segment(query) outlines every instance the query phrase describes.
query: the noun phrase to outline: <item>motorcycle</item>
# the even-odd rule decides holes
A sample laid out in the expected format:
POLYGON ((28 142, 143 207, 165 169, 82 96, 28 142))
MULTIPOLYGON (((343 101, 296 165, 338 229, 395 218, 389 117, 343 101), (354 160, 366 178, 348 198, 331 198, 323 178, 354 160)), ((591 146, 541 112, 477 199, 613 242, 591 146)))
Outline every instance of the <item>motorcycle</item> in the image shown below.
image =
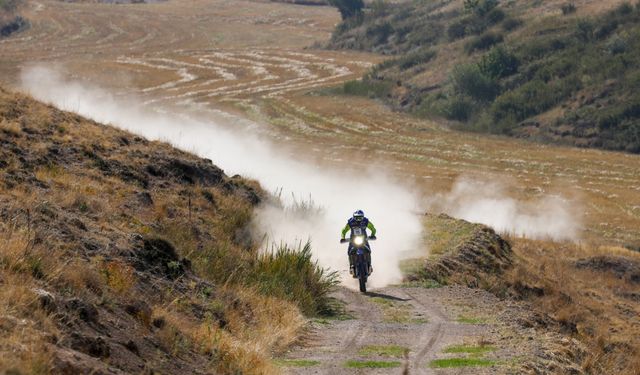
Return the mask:
POLYGON ((359 288, 362 293, 366 293, 366 283, 369 275, 370 275, 369 263, 367 256, 369 253, 369 258, 371 252, 368 241, 376 240, 375 236, 368 237, 365 231, 359 228, 354 228, 350 239, 341 239, 339 243, 350 243, 349 247, 355 249, 354 277, 359 279, 359 288))

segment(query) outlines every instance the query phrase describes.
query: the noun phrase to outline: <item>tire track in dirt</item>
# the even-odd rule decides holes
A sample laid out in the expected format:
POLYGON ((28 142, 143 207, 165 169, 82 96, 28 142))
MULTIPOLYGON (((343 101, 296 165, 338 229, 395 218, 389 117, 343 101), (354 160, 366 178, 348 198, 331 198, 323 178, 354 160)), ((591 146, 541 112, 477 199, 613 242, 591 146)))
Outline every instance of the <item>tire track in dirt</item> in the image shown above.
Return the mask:
POLYGON ((362 294, 343 287, 334 296, 344 302, 346 309, 353 319, 314 323, 310 335, 311 339, 286 354, 286 358, 292 360, 312 360, 321 362, 316 366, 305 368, 287 367, 286 372, 293 374, 329 374, 362 373, 362 369, 350 368, 345 364, 349 361, 365 361, 369 360, 399 362, 398 367, 381 369, 367 368, 366 373, 382 374, 403 373, 420 374, 431 374, 435 372, 428 366, 430 360, 435 359, 445 346, 460 342, 466 337, 482 334, 486 327, 480 326, 464 326, 457 322, 451 320, 436 297, 434 290, 421 288, 387 287, 366 294, 362 294), (389 357, 362 352, 370 346, 391 346, 393 345, 408 349, 408 364, 403 358, 389 357))

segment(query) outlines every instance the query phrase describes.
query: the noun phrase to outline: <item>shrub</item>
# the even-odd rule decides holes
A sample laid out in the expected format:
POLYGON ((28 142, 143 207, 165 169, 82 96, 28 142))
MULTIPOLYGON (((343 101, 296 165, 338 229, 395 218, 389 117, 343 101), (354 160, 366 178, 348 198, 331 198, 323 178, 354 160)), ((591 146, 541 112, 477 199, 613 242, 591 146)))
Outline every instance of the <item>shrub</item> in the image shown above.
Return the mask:
POLYGON ((483 16, 487 14, 495 8, 496 8, 498 4, 498 0, 464 0, 464 6, 465 10, 470 11, 480 16, 483 16))
POLYGON ((401 58, 396 60, 396 64, 398 65, 400 69, 405 70, 409 69, 417 65, 422 64, 428 62, 434 58, 438 54, 433 50, 427 49, 411 53, 401 58))
POLYGON ((391 87, 390 83, 383 81, 374 81, 364 79, 366 80, 358 80, 348 81, 343 84, 343 93, 349 95, 359 96, 363 96, 371 98, 378 98, 387 96, 390 91, 391 87))
POLYGON ((453 120, 464 122, 468 121, 471 117, 474 112, 475 106, 475 102, 470 97, 463 95, 455 95, 448 101, 447 105, 444 109, 444 114, 448 119, 453 120))
POLYGON ((502 24, 502 28, 506 31, 512 31, 522 26, 524 22, 520 19, 516 18, 508 18, 504 20, 502 24))
POLYGON ((505 12, 502 9, 496 8, 487 13, 486 16, 486 20, 489 25, 494 25, 504 20, 506 16, 505 12))
POLYGON ((385 22, 373 25, 368 27, 366 31, 366 35, 371 38, 374 39, 373 43, 376 44, 386 43, 389 37, 393 32, 393 28, 389 22, 385 22))
POLYGON ((475 38, 469 42, 465 45, 465 49, 467 53, 471 53, 477 50, 486 50, 495 45, 502 42, 504 38, 502 34, 497 34, 489 32, 475 38))
POLYGON ((577 21, 576 27, 575 34, 578 39, 584 42, 587 42, 593 39, 595 27, 592 21, 585 19, 581 19, 577 21))
POLYGON ((490 101, 494 99, 498 93, 499 89, 497 81, 483 73, 477 64, 468 64, 455 67, 452 76, 452 81, 454 92, 458 94, 466 95, 478 101, 490 101))
POLYGON ((333 6, 337 7, 340 13, 343 20, 347 19, 352 18, 361 13, 364 6, 363 0, 329 0, 329 3, 333 6))
POLYGON ((628 44, 627 40, 616 35, 616 36, 612 37, 607 43, 607 50, 613 55, 624 53, 628 50, 628 44))
POLYGON ((282 298, 297 304, 306 315, 314 315, 326 313, 331 310, 329 294, 338 282, 338 276, 336 272, 328 273, 312 260, 311 246, 309 242, 301 248, 295 250, 283 244, 276 248, 259 255, 253 271, 247 276, 249 284, 255 285, 262 294, 282 298))
POLYGON ((624 2, 617 7, 614 12, 616 14, 623 16, 631 14, 634 10, 632 5, 628 2, 624 2))
POLYGON ((466 30, 467 24, 466 20, 462 19, 464 20, 458 20, 450 24, 448 28, 447 29, 447 35, 449 39, 453 41, 454 40, 460 39, 466 36, 466 30))
POLYGON ((491 107, 493 118, 496 122, 506 119, 511 119, 511 121, 520 122, 527 118, 538 114, 550 108, 559 101, 563 94, 558 88, 539 80, 535 80, 527 83, 515 90, 506 93, 497 98, 491 107))
POLYGON ((11 12, 15 11, 22 2, 22 0, 0 0, 0 11, 11 12))
POLYGON ((479 66, 482 72, 487 75, 494 78, 501 78, 509 76, 517 72, 520 63, 516 56, 505 48, 503 47, 496 47, 489 52, 488 54, 484 55, 479 63, 479 66))
POLYGON ((568 3, 561 6, 562 14, 565 15, 565 16, 576 12, 577 8, 576 7, 573 3, 568 3))
POLYGON ((376 17, 382 17, 388 14, 390 7, 388 3, 387 3, 383 0, 374 0, 371 4, 370 6, 372 10, 373 15, 376 17))

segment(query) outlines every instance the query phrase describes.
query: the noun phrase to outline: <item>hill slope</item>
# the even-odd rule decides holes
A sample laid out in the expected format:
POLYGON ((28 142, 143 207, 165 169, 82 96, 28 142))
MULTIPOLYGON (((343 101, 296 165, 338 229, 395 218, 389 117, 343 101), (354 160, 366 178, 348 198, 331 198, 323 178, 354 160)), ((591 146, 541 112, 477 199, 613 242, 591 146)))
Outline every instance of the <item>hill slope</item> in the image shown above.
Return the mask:
POLYGON ((335 48, 352 48, 392 54, 397 57, 377 66, 360 82, 352 82, 344 86, 345 92, 382 98, 395 108, 426 117, 444 117, 460 129, 501 134, 541 141, 625 151, 635 153, 640 152, 640 120, 639 103, 635 93, 639 74, 638 43, 640 11, 637 7, 617 1, 598 2, 580 1, 577 6, 553 2, 500 2, 492 0, 464 2, 408 2, 390 7, 381 3, 359 19, 349 20, 338 26, 329 46, 335 48))
POLYGON ((0 373, 12 369, 27 373, 179 373, 275 372, 270 357, 294 341, 303 322, 301 311, 313 315, 325 308, 323 298, 332 283, 312 262, 308 250, 299 252, 282 248, 278 254, 259 256, 248 229, 254 207, 265 198, 256 183, 228 175, 211 163, 158 142, 152 142, 62 111, 0 88, 0 300, 0 373), (285 268, 289 261, 298 265, 294 270, 285 268))

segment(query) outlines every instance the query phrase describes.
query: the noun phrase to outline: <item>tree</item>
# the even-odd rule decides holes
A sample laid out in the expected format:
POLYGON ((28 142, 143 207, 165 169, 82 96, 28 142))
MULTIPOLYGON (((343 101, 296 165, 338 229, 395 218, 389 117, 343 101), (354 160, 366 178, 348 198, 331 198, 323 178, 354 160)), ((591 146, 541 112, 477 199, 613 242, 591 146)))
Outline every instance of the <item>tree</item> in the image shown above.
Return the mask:
POLYGON ((341 15, 343 20, 351 18, 361 13, 363 8, 364 8, 364 4, 363 0, 329 0, 329 3, 333 6, 337 7, 341 15))

